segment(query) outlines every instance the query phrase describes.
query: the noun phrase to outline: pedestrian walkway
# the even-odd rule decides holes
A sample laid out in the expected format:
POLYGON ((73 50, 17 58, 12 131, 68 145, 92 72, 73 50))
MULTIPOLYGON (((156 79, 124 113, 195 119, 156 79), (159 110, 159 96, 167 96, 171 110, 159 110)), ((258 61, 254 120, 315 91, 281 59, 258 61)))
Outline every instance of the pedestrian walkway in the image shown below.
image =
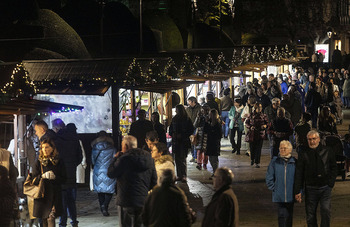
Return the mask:
MULTIPOLYGON (((264 141, 261 160, 261 168, 255 168, 250 165, 250 158, 244 154, 245 143, 242 144, 243 151, 241 155, 232 154, 230 144, 227 139, 222 139, 221 155, 219 158, 219 166, 226 166, 232 169, 235 175, 233 187, 239 202, 240 212, 240 226, 255 227, 269 227, 278 226, 277 221, 277 208, 271 200, 271 191, 268 190, 265 184, 265 175, 270 159, 268 147, 268 140, 264 141)), ((196 169, 196 164, 190 164, 190 155, 188 158, 188 182, 178 184, 186 193, 190 205, 193 210, 197 212, 197 222, 192 226, 201 226, 201 221, 204 215, 205 207, 209 202, 213 194, 212 180, 209 180, 212 170, 209 163, 208 170, 200 170, 196 169)), ((86 227, 94 226, 105 227, 112 227, 118 226, 118 222, 117 211, 114 197, 111 202, 109 210, 110 212, 110 217, 104 217, 100 212, 96 193, 88 191, 88 188, 79 188, 77 201, 79 226, 86 227)), ((343 182, 339 175, 332 193, 332 216, 331 227, 339 227, 350 226, 350 177, 343 182)), ((305 202, 300 204, 296 203, 294 209, 293 227, 306 226, 305 215, 305 202)), ((338 126, 339 134, 343 135, 347 133, 350 122, 350 110, 344 110, 344 120, 343 125, 338 126)), ((298 155, 293 150, 293 156, 298 155)))

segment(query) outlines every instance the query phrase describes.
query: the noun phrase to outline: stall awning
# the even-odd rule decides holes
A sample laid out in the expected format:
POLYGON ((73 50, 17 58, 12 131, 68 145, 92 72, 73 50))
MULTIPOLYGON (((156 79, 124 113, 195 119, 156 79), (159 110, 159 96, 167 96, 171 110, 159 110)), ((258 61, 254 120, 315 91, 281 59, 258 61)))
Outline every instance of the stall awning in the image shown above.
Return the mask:
POLYGON ((20 99, 14 98, 2 104, 0 104, 0 118, 2 114, 3 115, 11 115, 15 114, 22 115, 33 114, 47 112, 69 112, 74 111, 81 110, 85 107, 81 106, 73 105, 46 101, 31 99, 20 99))

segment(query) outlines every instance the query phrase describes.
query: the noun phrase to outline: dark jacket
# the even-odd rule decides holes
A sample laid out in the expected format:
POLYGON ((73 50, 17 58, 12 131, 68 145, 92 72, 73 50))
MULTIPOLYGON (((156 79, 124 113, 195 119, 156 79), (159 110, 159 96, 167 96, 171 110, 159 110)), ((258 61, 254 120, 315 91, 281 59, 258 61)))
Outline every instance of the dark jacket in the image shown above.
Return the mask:
POLYGON ((301 104, 299 100, 295 98, 295 96, 291 94, 288 100, 282 100, 281 103, 281 107, 285 108, 286 111, 290 113, 291 116, 290 119, 292 122, 294 127, 297 123, 298 123, 301 117, 302 112, 302 108, 301 104))
POLYGON ((216 109, 220 115, 220 111, 218 103, 214 100, 210 100, 206 103, 210 108, 211 109, 216 109))
POLYGON ((291 121, 289 119, 285 118, 276 118, 275 120, 270 123, 270 126, 268 130, 270 135, 274 138, 273 139, 278 147, 279 145, 279 143, 283 140, 289 140, 289 136, 293 134, 293 125, 291 121))
POLYGON ((0 226, 10 226, 10 221, 14 220, 15 212, 14 207, 15 209, 16 194, 15 190, 11 182, 7 179, 0 179, 0 226))
POLYGON ((247 119, 245 122, 246 126, 250 131, 253 126, 254 128, 254 141, 261 140, 265 137, 265 129, 262 129, 262 126, 268 124, 268 120, 266 115, 262 113, 257 113, 253 112, 247 119))
POLYGON ((268 169, 266 175, 266 184, 268 189, 272 191, 272 202, 280 202, 289 203, 294 202, 294 178, 295 174, 296 158, 292 157, 286 161, 282 158, 278 156, 274 156, 269 164, 268 169))
MULTIPOLYGON (((277 115, 277 109, 273 109, 272 104, 271 105, 265 108, 264 113, 267 117, 269 122, 271 122, 276 119, 277 115)), ((285 113, 285 117, 288 119, 291 119, 291 115, 286 109, 285 113)))
POLYGON ((303 146, 303 147, 307 147, 308 145, 307 138, 307 134, 311 129, 311 125, 309 123, 305 122, 299 122, 295 128, 294 132, 295 134, 296 147, 303 146))
POLYGON ((108 177, 112 178, 116 178, 117 182, 117 205, 124 207, 136 207, 140 208, 144 206, 144 202, 148 193, 157 183, 157 176, 155 168, 154 160, 152 159, 151 154, 141 149, 135 148, 136 149, 131 149, 124 153, 124 154, 120 152, 117 157, 114 158, 111 164, 108 169, 108 177))
MULTIPOLYGON (((55 206, 56 212, 56 217, 62 215, 62 198, 61 196, 62 192, 61 185, 65 182, 66 178, 66 170, 64 166, 64 162, 60 159, 57 164, 53 165, 51 161, 48 162, 47 166, 42 165, 43 173, 52 170, 56 176, 55 180, 44 179, 44 198, 34 200, 34 205, 33 216, 40 218, 48 218, 53 206, 55 206)), ((33 169, 32 175, 35 180, 35 184, 39 184, 40 179, 42 174, 41 169, 41 164, 39 160, 37 160, 33 169)))
POLYGON ((227 96, 225 96, 220 99, 221 101, 221 103, 220 108, 221 106, 221 111, 230 111, 230 110, 233 105, 233 103, 231 98, 228 94, 227 96))
POLYGON ((150 131, 153 131, 154 129, 152 122, 148 120, 138 120, 134 122, 133 122, 130 127, 129 135, 136 137, 137 141, 137 146, 138 148, 142 148, 146 143, 145 141, 146 133, 150 131))
POLYGON ((172 120, 171 124, 169 128, 169 134, 171 135, 172 139, 172 148, 173 152, 187 152, 187 149, 191 147, 190 142, 189 136, 193 134, 194 130, 194 127, 192 122, 190 118, 180 118, 176 115, 172 120))
POLYGON ((56 134, 53 130, 49 129, 48 129, 43 136, 39 139, 40 143, 45 140, 48 139, 50 139, 54 141, 56 140, 56 134))
POLYGON ((257 95, 256 96, 256 101, 261 103, 262 105, 262 106, 263 112, 267 106, 271 105, 271 102, 268 96, 264 94, 261 97, 257 95))
POLYGON ((149 194, 146 200, 142 215, 143 224, 146 226, 159 227, 187 227, 191 226, 192 222, 191 214, 189 208, 186 195, 178 186, 172 185, 162 185, 161 187, 157 186, 153 189, 151 194, 149 194))
POLYGON ((213 196, 211 201, 206 208, 205 215, 202 222, 202 227, 235 227, 239 226, 239 210, 238 201, 235 194, 230 186, 226 185, 217 191, 213 196))
POLYGON ((209 156, 219 156, 220 154, 220 144, 222 136, 222 126, 218 123, 213 126, 210 122, 206 122, 204 128, 204 133, 207 134, 207 144, 205 154, 209 156))
POLYGON ((319 107, 321 105, 322 99, 321 95, 314 89, 310 89, 312 90, 309 90, 306 96, 305 101, 305 105, 307 109, 307 111, 311 112, 312 111, 316 111, 319 107))
POLYGON ((164 125, 158 122, 157 123, 152 126, 154 126, 154 130, 157 132, 159 140, 159 142, 165 143, 165 144, 167 143, 166 138, 166 134, 164 125))
POLYGON ((296 169, 294 190, 295 194, 299 194, 301 190, 305 186, 312 186, 321 187, 327 185, 330 187, 334 186, 337 173, 337 168, 335 156, 334 152, 328 147, 324 146, 320 144, 316 149, 307 148, 306 150, 299 155, 297 164, 296 169))
POLYGON ((186 111, 188 116, 191 120, 194 125, 194 123, 195 121, 198 115, 198 114, 201 110, 201 106, 197 103, 194 107, 188 106, 186 109, 186 111))
POLYGON ((59 151, 60 158, 64 163, 64 165, 66 169, 67 179, 64 185, 62 185, 62 189, 65 189, 69 188, 76 187, 76 170, 77 166, 82 162, 83 155, 82 157, 82 152, 81 148, 77 134, 70 132, 65 129, 62 129, 56 133, 56 138, 55 142, 58 153, 59 151))
POLYGON ((94 190, 99 193, 115 193, 115 188, 116 180, 112 179, 107 176, 108 169, 113 159, 113 157, 116 152, 116 150, 113 145, 114 144, 112 138, 108 137, 99 137, 93 141, 91 145, 92 145, 92 164, 94 165, 93 174, 93 178, 94 190))

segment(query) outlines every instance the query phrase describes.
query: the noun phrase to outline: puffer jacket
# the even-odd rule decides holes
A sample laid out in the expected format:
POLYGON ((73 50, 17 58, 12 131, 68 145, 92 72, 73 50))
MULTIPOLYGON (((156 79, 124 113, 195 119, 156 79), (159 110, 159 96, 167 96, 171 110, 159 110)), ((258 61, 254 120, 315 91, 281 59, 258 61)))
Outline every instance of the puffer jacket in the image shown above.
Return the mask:
POLYGON ((150 153, 141 149, 136 148, 128 150, 124 153, 118 153, 118 156, 114 158, 111 164, 108 169, 108 177, 117 179, 117 205, 124 207, 135 207, 140 208, 144 206, 144 203, 150 189, 152 189, 157 183, 157 176, 155 168, 154 160, 152 158, 150 153))
POLYGON ((113 157, 117 150, 113 146, 113 142, 112 138, 108 137, 99 137, 92 142, 92 164, 94 165, 93 174, 93 178, 94 190, 99 193, 115 193, 115 188, 116 180, 112 179, 107 176, 108 167, 112 161, 113 157))
POLYGON ((293 190, 294 180, 296 165, 296 160, 293 156, 287 161, 280 157, 274 156, 269 165, 266 175, 266 184, 269 190, 272 190, 272 202, 279 202, 290 203, 294 201, 294 195, 293 190))

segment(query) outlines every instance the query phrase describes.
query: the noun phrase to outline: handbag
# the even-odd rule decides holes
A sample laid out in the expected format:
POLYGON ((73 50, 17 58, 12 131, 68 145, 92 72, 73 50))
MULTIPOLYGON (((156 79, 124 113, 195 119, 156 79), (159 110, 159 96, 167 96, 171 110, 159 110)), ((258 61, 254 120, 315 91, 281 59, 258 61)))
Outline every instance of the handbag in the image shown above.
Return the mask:
MULTIPOLYGON (((45 179, 41 178, 38 185, 36 185, 34 184, 35 178, 34 180, 31 174, 28 174, 28 175, 23 185, 23 193, 28 196, 33 198, 34 199, 44 198, 44 191, 45 193, 44 186, 44 180, 45 179)), ((43 174, 43 169, 41 164, 41 174, 43 174)))
POLYGON ((248 142, 249 143, 254 141, 254 130, 248 130, 247 134, 245 136, 245 142, 248 142))
POLYGON ((189 139, 190 138, 191 145, 192 145, 196 146, 198 143, 198 130, 195 131, 197 132, 193 135, 190 135, 189 139))

